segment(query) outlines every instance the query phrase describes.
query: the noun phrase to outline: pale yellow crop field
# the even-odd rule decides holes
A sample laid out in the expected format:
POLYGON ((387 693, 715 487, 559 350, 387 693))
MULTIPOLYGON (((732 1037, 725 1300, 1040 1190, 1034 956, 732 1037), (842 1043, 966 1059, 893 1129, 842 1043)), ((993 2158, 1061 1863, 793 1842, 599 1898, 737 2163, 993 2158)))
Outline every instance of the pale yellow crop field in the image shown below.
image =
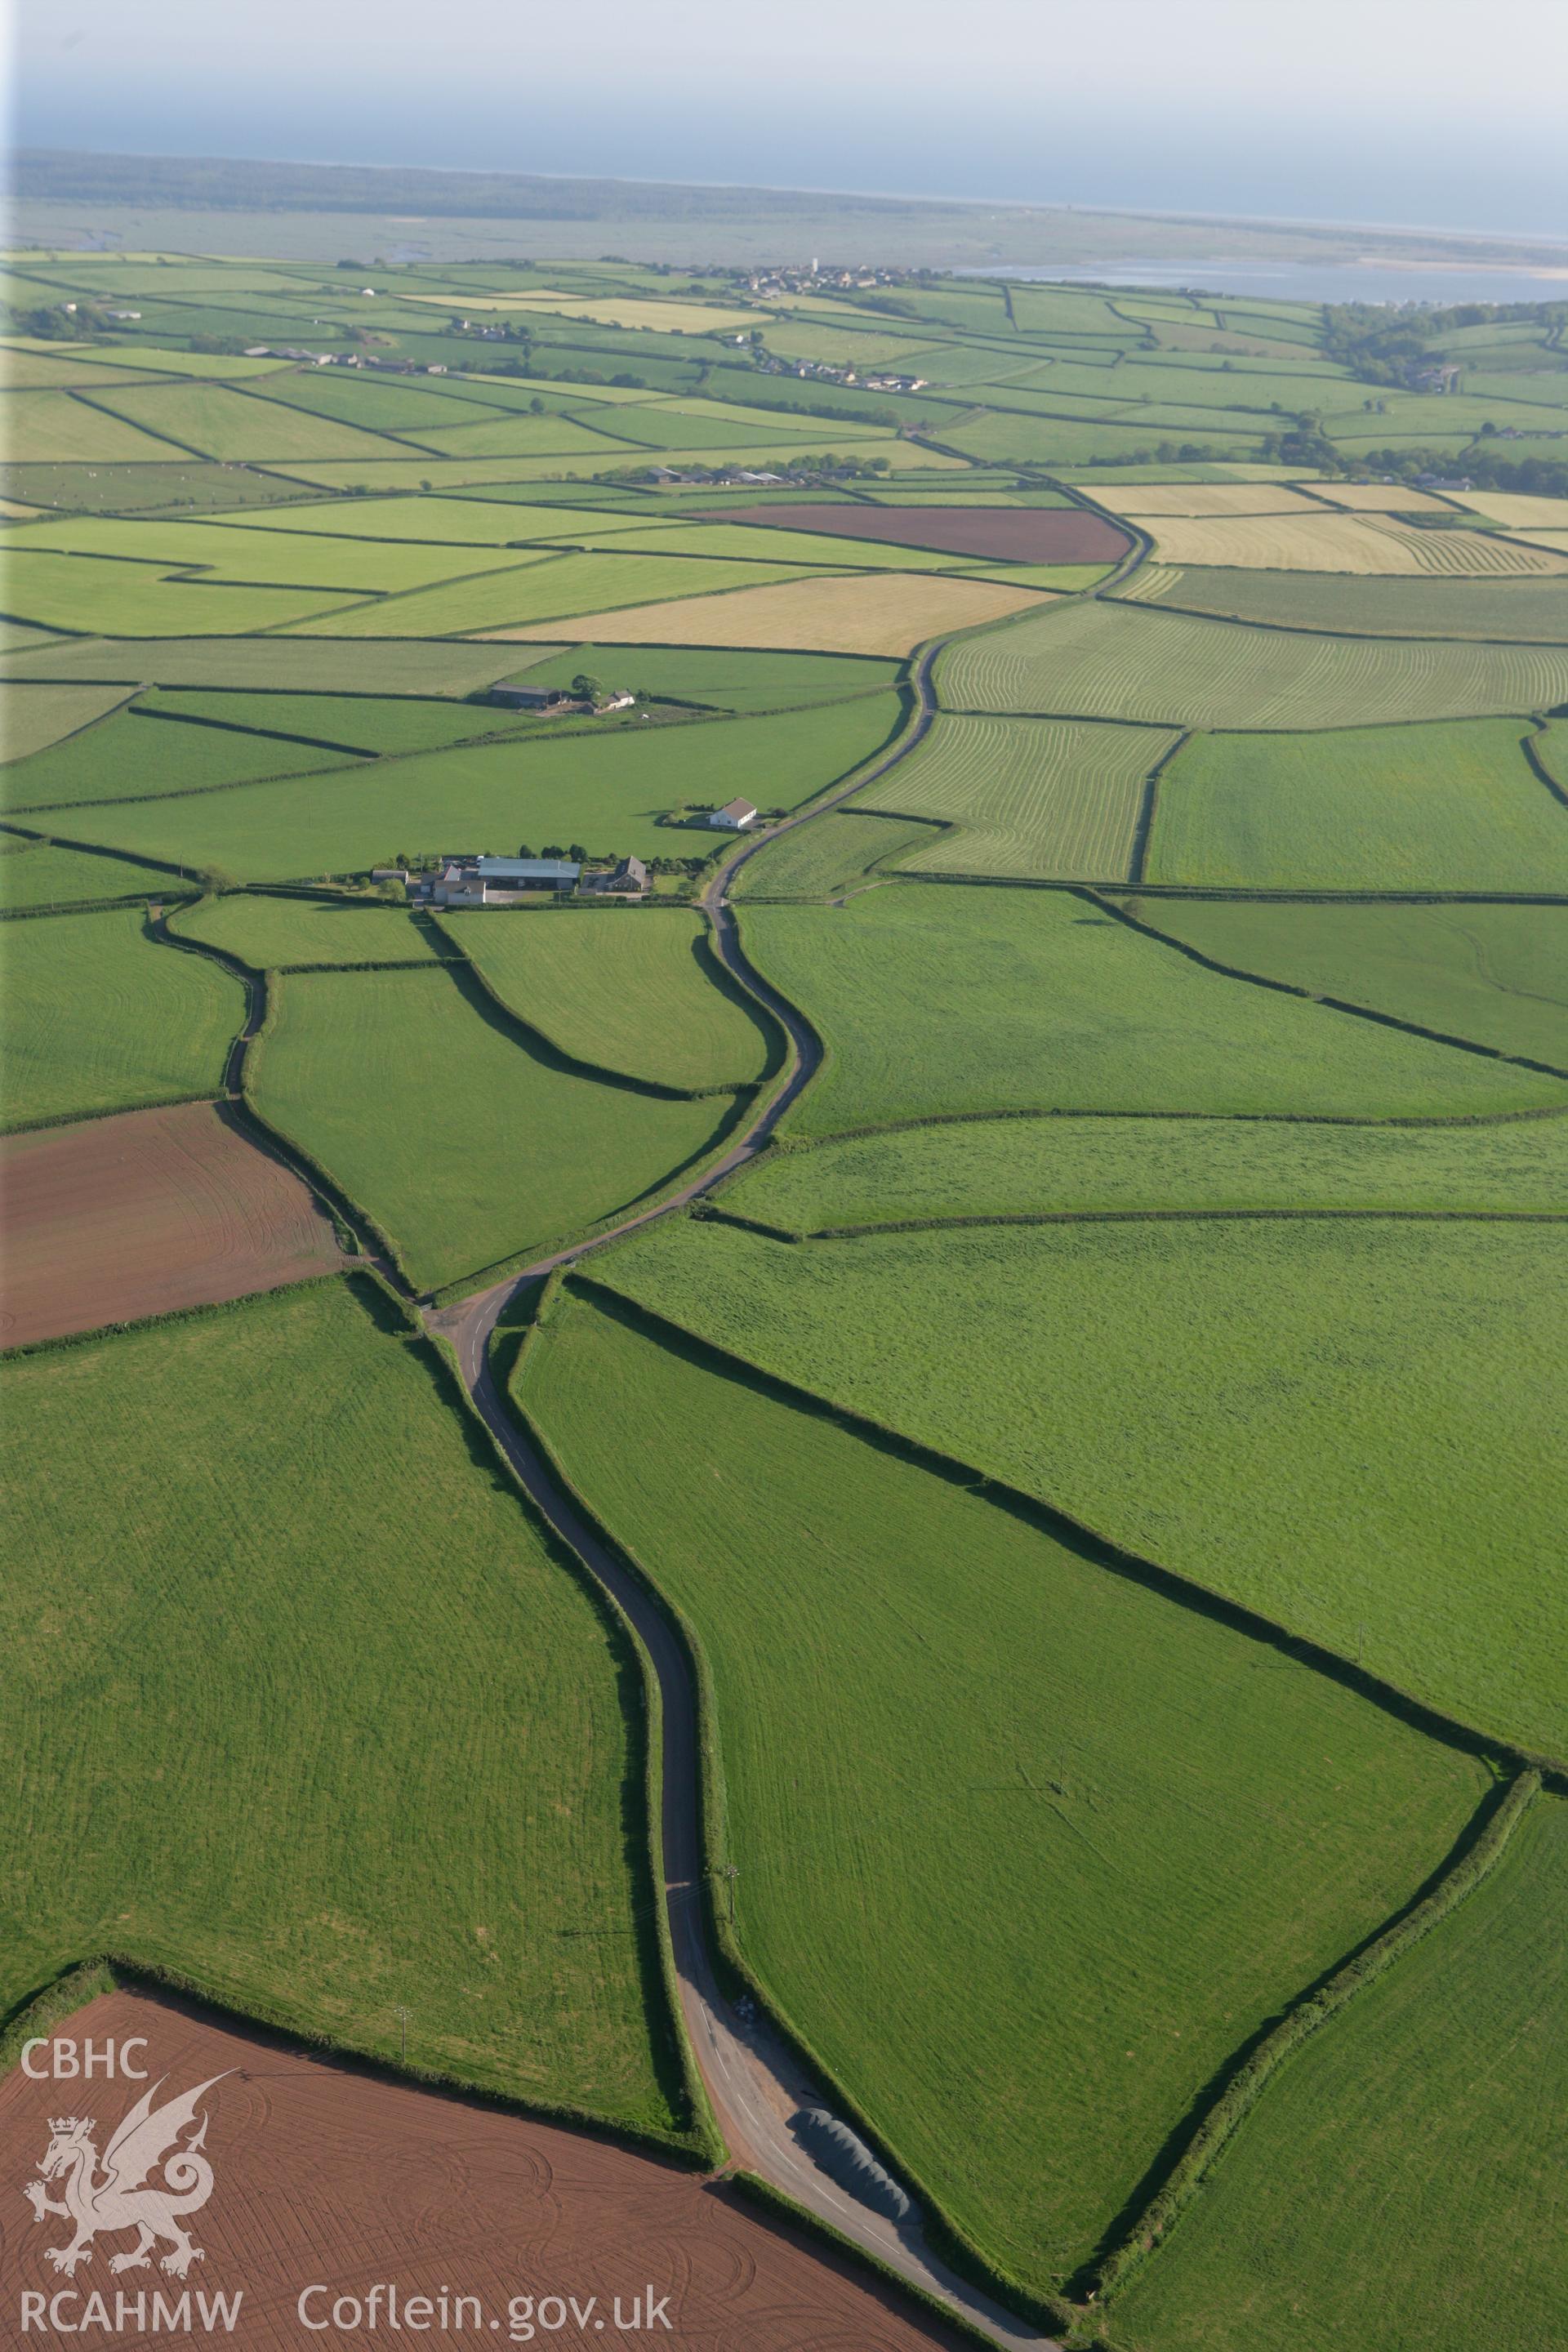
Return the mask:
POLYGON ((1568 499, 1494 491, 1475 490, 1462 494, 1463 506, 1507 528, 1547 530, 1568 530, 1568 499))
POLYGON ((702 334, 717 331, 740 331, 768 323, 769 313, 761 310, 626 297, 580 297, 545 290, 524 295, 452 298, 447 295, 410 294, 403 299, 464 313, 546 314, 574 318, 621 329, 647 329, 657 332, 702 334))
POLYGON ((1335 509, 1356 512, 1424 513, 1454 513, 1455 503, 1434 498, 1428 493, 1400 483, 1324 482, 1312 486, 1311 499, 1335 509))
POLYGON ((1470 532, 1405 529, 1384 518, 1302 511, 1266 516, 1142 518, 1155 538, 1157 558, 1162 564, 1316 572, 1370 576, 1534 576, 1563 569, 1562 560, 1551 552, 1470 532))
POLYGON ((1084 485, 1087 494, 1100 505, 1116 513, 1139 519, 1163 517, 1216 518, 1297 514, 1310 509, 1301 494, 1289 484, 1275 481, 1255 482, 1230 481, 1181 484, 1084 485))
POLYGON ((837 652, 896 656, 906 654, 923 640, 1057 601, 1038 592, 937 575, 833 575, 575 617, 569 632, 559 622, 485 633, 501 640, 686 645, 837 652))

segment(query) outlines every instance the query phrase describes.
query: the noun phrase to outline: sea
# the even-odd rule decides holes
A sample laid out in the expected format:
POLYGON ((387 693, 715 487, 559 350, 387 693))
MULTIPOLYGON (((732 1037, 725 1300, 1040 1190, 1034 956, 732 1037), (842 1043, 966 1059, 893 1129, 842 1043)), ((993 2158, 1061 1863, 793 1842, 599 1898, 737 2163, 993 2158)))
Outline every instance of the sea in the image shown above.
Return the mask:
POLYGON ((1016 281, 1103 285, 1150 291, 1167 290, 1319 303, 1426 304, 1445 307, 1463 303, 1568 302, 1568 266, 1557 273, 1512 268, 1436 266, 1411 268, 1378 263, 1229 263, 1219 257, 1172 264, 1132 258, 1113 265, 967 268, 961 275, 1005 277, 1016 281))

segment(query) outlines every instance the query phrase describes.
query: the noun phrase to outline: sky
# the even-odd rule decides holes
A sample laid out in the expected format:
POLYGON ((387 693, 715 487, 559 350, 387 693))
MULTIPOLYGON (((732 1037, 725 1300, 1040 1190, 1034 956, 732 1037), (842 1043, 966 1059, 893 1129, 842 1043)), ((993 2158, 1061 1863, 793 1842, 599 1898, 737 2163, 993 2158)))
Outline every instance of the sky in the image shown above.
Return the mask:
POLYGON ((1568 236, 1568 0, 22 0, 16 40, 13 135, 26 145, 721 182, 1406 225, 1568 236))

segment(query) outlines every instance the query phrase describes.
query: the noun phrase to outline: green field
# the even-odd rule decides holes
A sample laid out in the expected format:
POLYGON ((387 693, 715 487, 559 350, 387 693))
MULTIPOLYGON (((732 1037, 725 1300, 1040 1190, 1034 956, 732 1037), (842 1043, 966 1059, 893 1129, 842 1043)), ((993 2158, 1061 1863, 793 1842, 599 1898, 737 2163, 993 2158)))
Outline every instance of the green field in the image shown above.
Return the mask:
POLYGON ((167 890, 174 879, 169 874, 119 858, 91 854, 46 842, 27 843, 13 835, 0 836, 0 905, 7 910, 67 905, 105 898, 160 894, 167 890))
POLYGON ((229 642, 176 637, 138 641, 125 647, 100 639, 26 643, 0 658, 0 681, 117 677, 130 684, 158 684, 163 687, 418 696, 465 695, 528 666, 530 647, 459 643, 335 645, 325 641, 238 639, 229 642))
POLYGON ((711 1667, 725 1798, 718 1853, 738 1863, 736 1924, 742 1951, 775 2004, 951 2216, 1004 2269, 1038 2290, 1061 2279, 1089 2250, 1206 2078, 1258 2021, 1391 1911, 1442 1854, 1480 1793, 1478 1768, 1247 1638, 1127 1582, 973 1495, 569 1297, 527 1358, 519 1392, 575 1483, 693 1627, 711 1667))
POLYGON ((1568 910, 1560 906, 1456 905, 1314 906, 1163 898, 1129 902, 1144 921, 1224 963, 1382 1012, 1446 1034, 1469 1039, 1504 1052, 1568 1067, 1568 910))
POLYGON ((909 861, 925 870, 1061 878, 1116 878, 1128 875, 1149 775, 1178 739, 1172 730, 1076 722, 940 715, 920 747, 856 803, 861 808, 946 821, 957 830, 909 861))
POLYGON ((12 687, 5 697, 0 720, 0 744, 5 761, 15 761, 35 753, 104 717, 125 698, 125 688, 115 685, 38 685, 12 687))
POLYGON ((532 1047, 447 970, 294 975, 272 984, 268 1027, 247 1060, 247 1085, 261 1115, 317 1160, 392 1241, 413 1283, 434 1289, 595 1225, 657 1188, 715 1139, 725 1104, 655 1098, 576 1075, 532 1047))
POLYGON ((921 1220, 1193 1209, 1425 1209, 1562 1211, 1568 1202, 1568 1119, 1557 1116, 1471 1125, 1375 1127, 1327 1123, 1107 1117, 978 1119, 891 1130, 771 1152, 714 1197, 722 1211, 800 1234, 921 1220))
POLYGON ((1568 815, 1527 762, 1523 747, 1531 731, 1517 719, 1393 727, 1359 727, 1295 735, 1194 735, 1161 772, 1146 869, 1150 882, 1244 887, 1374 890, 1568 891, 1568 815))
POLYGON ((1560 1799, 1540 1798, 1520 1824, 1500 1864, 1475 1894, 1306 2047, 1268 2090, 1171 2242, 1115 2305, 1111 2328, 1130 2352, 1296 2352, 1300 2346, 1376 2342, 1380 2352, 1469 2352, 1479 2320, 1489 2352, 1538 2352, 1559 2336, 1568 2287, 1563 2254, 1568 2052, 1560 1990, 1568 1958, 1568 1813, 1560 1799))
POLYGON ((367 539, 390 543, 411 541, 508 548, 518 542, 561 541, 580 542, 584 533, 605 534, 620 523, 628 532, 642 526, 642 517, 618 517, 594 509, 482 499, 447 499, 437 496, 353 499, 293 508, 286 514, 229 518, 247 530, 318 534, 331 541, 367 539))
POLYGON ((201 581, 317 591, 346 604, 371 594, 402 593, 468 575, 480 575, 541 560, 548 550, 516 551, 375 541, 280 529, 263 531, 232 526, 222 518, 195 521, 164 515, 133 520, 100 516, 31 525, 13 543, 20 552, 152 563, 165 570, 195 570, 201 581))
POLYGON ((395 858, 475 847, 511 856, 523 843, 579 842, 594 856, 706 856, 724 837, 710 830, 669 826, 660 819, 689 799, 695 806, 721 804, 748 783, 790 806, 810 798, 872 756, 900 719, 897 698, 885 694, 767 719, 713 719, 630 733, 617 730, 454 750, 333 775, 98 811, 81 826, 94 840, 244 881, 273 881, 360 872, 395 858))
POLYGON ((529 683, 567 686, 580 671, 595 676, 614 690, 632 690, 640 697, 741 713, 763 713, 873 692, 895 685, 902 665, 876 657, 693 647, 574 646, 530 663, 527 673, 529 683))
POLYGON ((156 691, 142 699, 142 709, 338 745, 346 751, 370 755, 400 754, 442 749, 467 740, 510 732, 530 724, 512 711, 488 702, 464 703, 395 696, 156 691))
POLYGON ((1568 1473, 1554 1425, 1567 1367, 1561 1302, 1568 1235, 1563 1224, 1288 1218, 979 1228, 792 1245, 684 1219, 660 1224, 599 1264, 615 1286, 763 1366, 1019 1486, 1121 1545, 1310 1636, 1477 1727, 1563 1756, 1568 1752, 1568 1598, 1556 1567, 1568 1473), (910 1299, 961 1298, 932 1349, 910 1299))
POLYGON ((259 971, 297 965, 353 966, 374 962, 429 961, 449 951, 427 920, 416 919, 403 908, 363 901, 319 899, 237 892, 205 899, 172 918, 171 927, 177 934, 215 945, 259 971))
POLYGON ((761 971, 810 1016, 827 1045, 827 1064, 787 1117, 791 1132, 814 1136, 886 1122, 1016 1108, 1388 1117, 1484 1113, 1568 1100, 1563 1085, 1206 971, 1175 950, 1140 936, 1086 899, 1066 893, 900 883, 855 897, 841 908, 749 906, 742 935, 761 971))
POLYGON ((1235 625, 1145 606, 1100 601, 1069 603, 956 645, 937 665, 939 693, 947 708, 1150 721, 1174 726, 1292 730, 1545 709, 1568 698, 1568 651, 1524 645, 1356 640, 1235 625))
POLYGON ((706 921, 694 909, 605 907, 598 908, 459 912, 438 919, 507 1007, 574 1060, 695 1093, 747 1085, 760 1078, 769 1057, 770 1030, 711 953, 706 921))
MULTIPOLYGON (((5 394, 6 463, 94 464, 166 460, 177 454, 168 442, 143 432, 117 415, 64 390, 37 390, 5 394)), ((105 378, 104 394, 110 390, 110 379, 105 378)))
POLYGON ((132 709, 4 770, 0 795, 7 811, 73 808, 72 829, 96 830, 97 804, 205 792, 212 788, 350 765, 350 754, 274 736, 239 732, 231 728, 156 721, 132 709))
POLYGON ((521 570, 494 572, 343 611, 306 625, 305 634, 353 636, 433 635, 520 626, 632 605, 716 593, 798 577, 807 567, 741 562, 604 551, 560 554, 537 551, 517 556, 521 570))
POLYGON ((99 406, 196 456, 230 460, 343 459, 396 455, 397 446, 352 426, 218 383, 195 382, 184 384, 146 386, 125 391, 106 389, 99 397, 99 406))
POLYGON ((1232 568, 1167 568, 1146 564, 1118 593, 1120 597, 1279 626, 1391 637, 1471 637, 1519 642, 1568 643, 1568 595, 1560 578, 1510 580, 1363 577, 1232 568))
POLYGON ((803 826, 789 831, 742 866, 731 891, 736 896, 818 898, 834 897, 900 863, 907 853, 918 863, 942 842, 942 831, 935 824, 860 814, 855 807, 826 812, 803 826))
POLYGON ((34 919, 7 924, 0 934, 0 963, 6 1007, 3 1126, 13 1128, 219 1092, 228 1047, 242 1024, 245 999, 238 982, 205 959, 153 942, 139 908, 34 919))
POLYGON ((61 630, 132 638, 247 633, 305 622, 344 603, 343 593, 165 577, 159 564, 9 549, 4 593, 5 616, 61 630))
POLYGON ((638 1804, 630 1662, 576 1580, 466 1437, 424 1358, 382 1328, 369 1289, 333 1280, 18 1361, 5 1371, 16 1534, 29 1573, 6 1586, 5 1734, 13 1782, 4 1842, 6 2006, 79 1959, 110 1949, 169 1972, 243 2013, 395 2059, 405 2005, 409 2063, 525 2098, 561 2102, 658 2132, 677 2122, 653 2048, 668 2032, 646 1948, 647 1884, 626 1855, 627 1815, 638 1804))

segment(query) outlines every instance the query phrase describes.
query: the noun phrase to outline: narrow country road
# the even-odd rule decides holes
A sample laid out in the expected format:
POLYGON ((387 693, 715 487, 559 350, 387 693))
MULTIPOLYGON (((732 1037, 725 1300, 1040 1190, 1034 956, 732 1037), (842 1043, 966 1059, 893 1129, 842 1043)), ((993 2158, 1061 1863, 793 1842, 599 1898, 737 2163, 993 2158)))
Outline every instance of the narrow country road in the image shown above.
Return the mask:
POLYGON ((696 1696, 685 1654, 654 1598, 594 1535, 508 1410, 491 1374, 488 1346, 500 1315, 518 1288, 689 1203, 758 1151, 818 1066, 821 1047, 805 1019, 751 966, 742 948, 727 894, 739 869, 768 842, 837 805, 898 763, 927 733, 936 709, 930 677, 934 648, 921 657, 914 676, 920 708, 911 730, 878 766, 811 808, 739 846, 716 872, 702 898, 721 960, 778 1020, 788 1042, 784 1082, 724 1155, 679 1192, 593 1240, 542 1258, 492 1287, 444 1310, 426 1310, 426 1326, 450 1342, 477 1408, 534 1504, 636 1627, 661 1687, 663 1729, 662 1857, 668 1922, 685 2027, 731 2156, 916 2284, 947 2303, 1003 2346, 1054 2348, 1051 2338, 1005 2310, 947 2267, 916 2223, 900 2228, 837 2185, 795 2139, 788 2120, 803 2105, 833 2105, 764 2021, 744 2021, 721 1994, 708 1942, 702 1892, 696 1696))

